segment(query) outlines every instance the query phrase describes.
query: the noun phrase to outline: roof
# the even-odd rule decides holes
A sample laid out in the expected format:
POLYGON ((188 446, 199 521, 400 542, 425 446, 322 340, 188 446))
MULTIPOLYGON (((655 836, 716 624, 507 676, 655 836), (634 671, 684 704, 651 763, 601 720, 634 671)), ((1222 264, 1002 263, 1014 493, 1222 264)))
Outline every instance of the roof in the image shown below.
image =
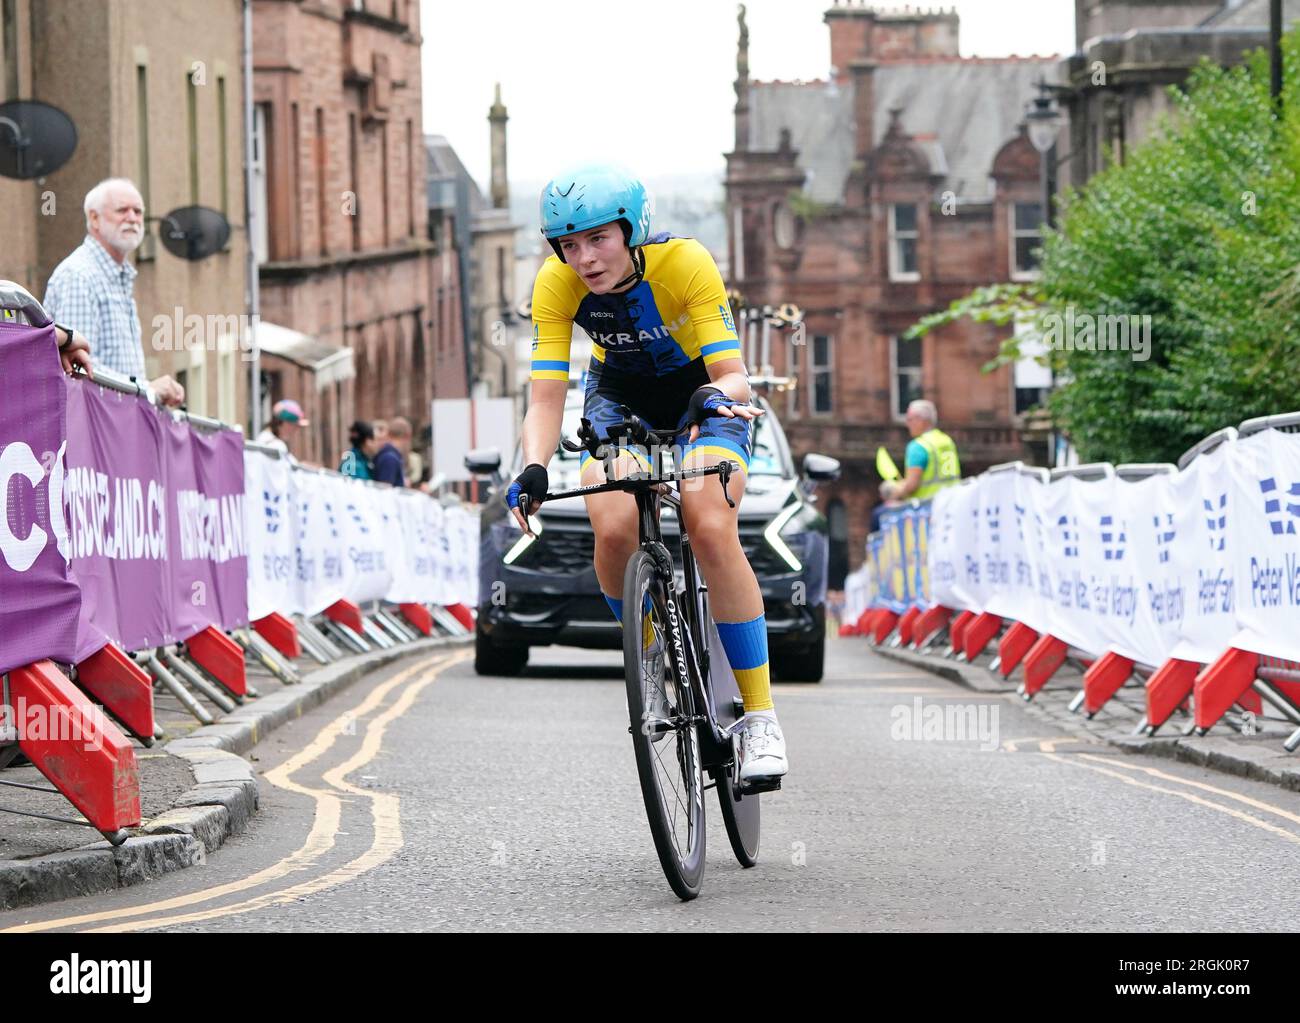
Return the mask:
MULTIPOLYGON (((991 171, 996 152, 1016 135, 1027 105, 1037 93, 1037 82, 1055 68, 1057 57, 999 59, 958 59, 881 62, 873 72, 874 107, 872 147, 882 142, 893 109, 901 108, 900 123, 906 134, 925 137, 917 142, 942 180, 941 189, 952 189, 961 200, 982 201, 993 198, 991 171)), ((841 203, 854 152, 853 84, 756 82, 750 85, 750 150, 776 150, 782 128, 790 128, 792 147, 798 151, 797 164, 809 174, 804 191, 817 202, 841 203)))
POLYGON ((333 345, 314 337, 261 319, 256 325, 255 336, 260 352, 280 357, 298 366, 311 370, 315 375, 315 384, 318 392, 336 382, 351 379, 355 376, 353 353, 350 348, 333 345))
MULTIPOLYGON (((1225 4, 1223 9, 1202 21, 1202 27, 1211 28, 1234 28, 1238 29, 1267 28, 1269 24, 1269 0, 1244 0, 1236 4, 1225 4)), ((1300 17, 1300 0, 1283 0, 1283 23, 1288 24, 1300 17)))

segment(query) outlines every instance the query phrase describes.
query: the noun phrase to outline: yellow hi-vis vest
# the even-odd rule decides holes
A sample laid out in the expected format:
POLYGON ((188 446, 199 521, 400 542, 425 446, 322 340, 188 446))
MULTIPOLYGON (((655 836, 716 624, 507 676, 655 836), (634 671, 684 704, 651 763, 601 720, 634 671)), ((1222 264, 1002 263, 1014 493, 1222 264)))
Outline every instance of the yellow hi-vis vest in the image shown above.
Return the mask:
POLYGON ((958 483, 961 477, 960 465, 955 443, 949 436, 935 427, 915 438, 927 451, 927 463, 922 473, 921 484, 912 496, 918 500, 928 500, 944 487, 958 483))

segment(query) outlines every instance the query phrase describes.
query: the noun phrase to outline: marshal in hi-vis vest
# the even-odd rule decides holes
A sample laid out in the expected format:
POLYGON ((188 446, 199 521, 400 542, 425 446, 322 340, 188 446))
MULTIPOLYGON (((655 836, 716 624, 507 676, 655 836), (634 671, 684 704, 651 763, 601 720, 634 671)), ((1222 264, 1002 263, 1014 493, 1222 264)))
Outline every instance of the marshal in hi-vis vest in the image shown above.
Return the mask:
POLYGON ((955 443, 949 436, 935 427, 915 438, 927 451, 927 463, 923 471, 920 485, 912 496, 918 500, 929 500, 942 488, 958 483, 961 477, 960 463, 955 443))

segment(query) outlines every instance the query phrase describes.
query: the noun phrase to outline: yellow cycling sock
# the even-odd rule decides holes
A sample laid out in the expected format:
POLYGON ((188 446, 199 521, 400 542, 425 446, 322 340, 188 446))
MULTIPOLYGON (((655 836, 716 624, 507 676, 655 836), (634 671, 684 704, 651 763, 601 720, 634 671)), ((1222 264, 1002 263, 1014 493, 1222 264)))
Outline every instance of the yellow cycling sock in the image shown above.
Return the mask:
POLYGON ((722 643, 740 690, 746 712, 772 710, 774 706, 771 695, 765 614, 750 621, 739 623, 716 623, 722 643))

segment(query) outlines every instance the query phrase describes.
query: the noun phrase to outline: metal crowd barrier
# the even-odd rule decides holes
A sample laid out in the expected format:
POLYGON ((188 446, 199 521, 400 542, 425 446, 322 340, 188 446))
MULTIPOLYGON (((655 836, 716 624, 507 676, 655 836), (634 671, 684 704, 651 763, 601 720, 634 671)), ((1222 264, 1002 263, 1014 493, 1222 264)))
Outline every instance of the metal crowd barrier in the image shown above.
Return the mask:
MULTIPOLYGON (((1293 434, 1300 433, 1300 411, 1248 419, 1235 427, 1225 427, 1208 435, 1181 455, 1176 465, 1168 463, 1129 463, 1113 466, 1108 463, 1094 463, 1049 469, 1026 466, 1021 462, 1000 463, 985 470, 989 474, 1015 471, 1048 482, 1066 478, 1094 481, 1112 478, 1135 481, 1157 475, 1167 475, 1184 469, 1200 455, 1207 454, 1226 444, 1271 429, 1293 434)), ((1276 684, 1300 685, 1300 663, 1259 654, 1252 689, 1285 719, 1298 727, 1283 744, 1290 753, 1300 748, 1300 704, 1276 684)), ((950 632, 960 612, 953 612, 953 617, 913 648, 924 652, 941 636, 950 632)), ((1135 677, 1143 682, 1157 670, 1157 666, 1133 661, 1129 680, 1135 677)), ((1067 649, 1066 660, 1078 662, 1093 659, 1096 655, 1072 647, 1067 649)), ((1224 718, 1233 727, 1243 731, 1248 715, 1244 713, 1237 720, 1230 714, 1224 718)), ((1075 712, 1084 704, 1085 692, 1081 691, 1070 703, 1070 709, 1075 712)), ((1144 716, 1137 729, 1138 733, 1155 734, 1144 716)), ((964 658, 950 643, 942 656, 964 658)), ((990 670, 998 670, 1000 658, 995 657, 989 665, 990 670)), ((975 482, 973 477, 962 481, 963 485, 975 482)))
MULTIPOLYGON (((68 674, 98 704, 101 698, 91 683, 91 661, 96 677, 105 672, 134 683, 145 698, 128 713, 121 704, 103 706, 127 734, 148 747, 166 734, 153 718, 151 691, 165 691, 202 724, 214 723, 218 715, 232 712, 246 698, 260 695, 243 675, 242 667, 257 661, 286 685, 300 683, 301 674, 293 659, 260 634, 255 622, 248 627, 234 630, 228 635, 212 628, 184 643, 130 652, 119 651, 112 644, 81 665, 68 666, 68 674), (232 656, 240 663, 238 685, 231 678, 232 656)), ((284 629, 292 629, 301 652, 321 665, 351 654, 398 646, 421 638, 421 633, 397 611, 377 600, 362 610, 360 633, 324 615, 281 620, 284 629)), ((231 430, 243 434, 243 428, 181 408, 164 408, 146 382, 97 368, 92 379, 79 372, 83 386, 97 386, 141 398, 171 418, 208 432, 231 430)), ((0 280, 0 319, 27 326, 46 327, 53 321, 33 295, 14 283, 0 280)), ((126 840, 124 829, 105 830, 90 820, 1 807, 0 812, 98 828, 114 845, 126 840)), ((10 765, 21 751, 18 728, 9 726, 16 716, 0 717, 0 769, 10 765)), ((437 635, 464 636, 468 630, 445 609, 427 606, 428 619, 437 625, 437 635)), ((36 764, 59 789, 0 779, 0 785, 72 796, 69 780, 36 764)), ((13 707, 9 673, 0 675, 0 706, 13 707)), ((245 439, 244 448, 275 458, 284 457, 279 450, 245 439)), ((297 470, 344 476, 335 470, 294 464, 297 470)), ((390 484, 364 480, 370 486, 387 488, 390 484)))

